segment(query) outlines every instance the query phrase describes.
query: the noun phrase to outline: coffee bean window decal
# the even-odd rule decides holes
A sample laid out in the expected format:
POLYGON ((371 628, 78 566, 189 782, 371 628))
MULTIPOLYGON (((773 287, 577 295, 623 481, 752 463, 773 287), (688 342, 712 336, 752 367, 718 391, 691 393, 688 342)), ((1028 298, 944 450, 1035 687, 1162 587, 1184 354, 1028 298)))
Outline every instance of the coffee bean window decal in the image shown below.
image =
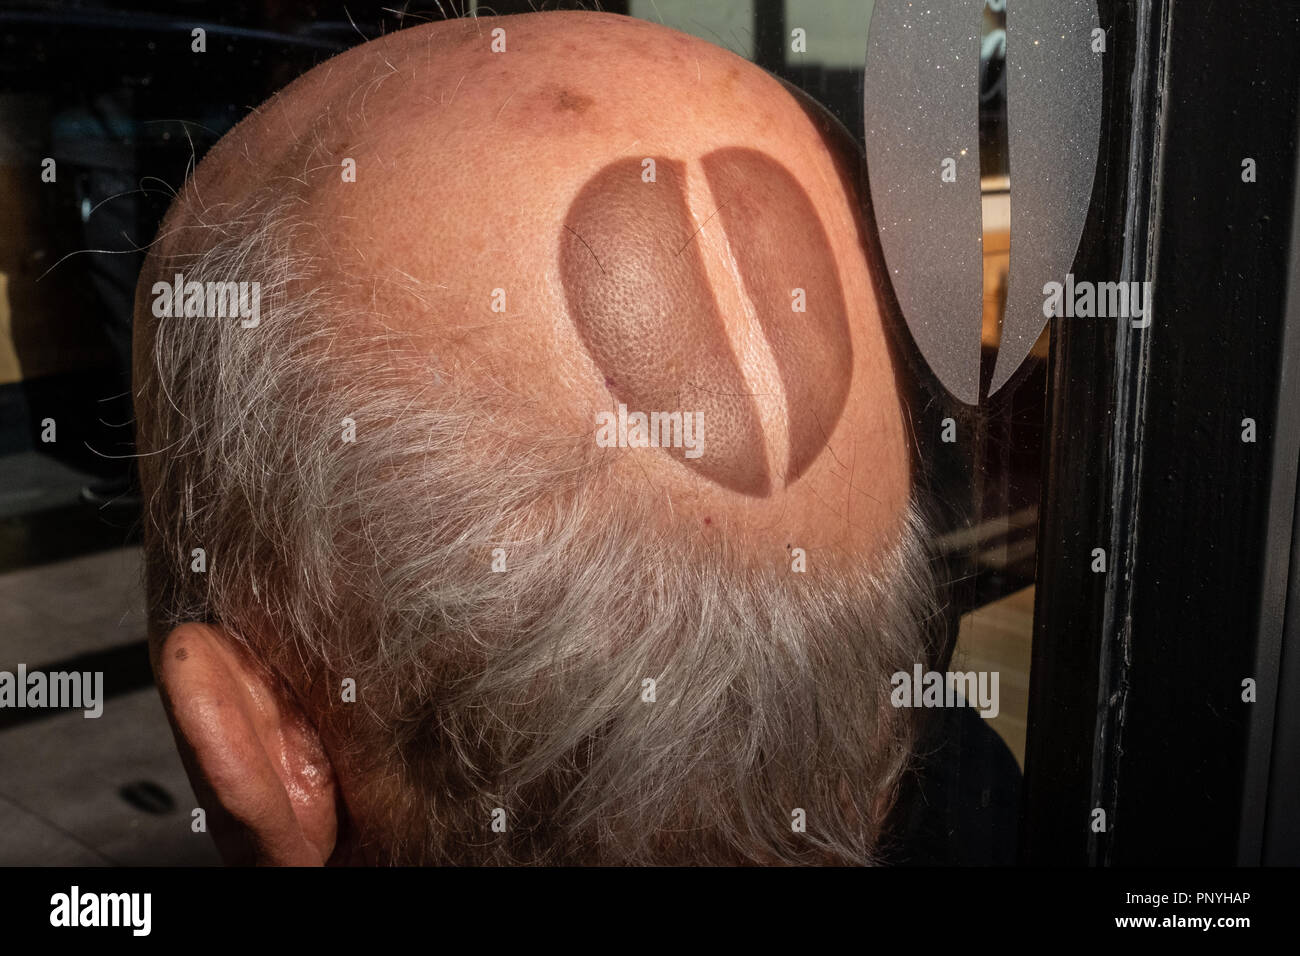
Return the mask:
MULTIPOLYGON (((982 267, 982 224, 979 146, 980 19, 985 0, 929 0, 925 3, 876 3, 870 24, 864 84, 865 147, 872 200, 889 276, 909 331, 931 370, 952 395, 971 406, 979 403, 982 267)), ((1090 205, 1098 152, 1105 34, 1100 28, 1095 0, 1024 0, 1006 5, 1007 122, 1011 189, 1010 256, 1007 301, 989 395, 997 392, 1022 365, 1047 322, 1043 297, 1048 282, 1063 283, 1070 272, 1090 205)))

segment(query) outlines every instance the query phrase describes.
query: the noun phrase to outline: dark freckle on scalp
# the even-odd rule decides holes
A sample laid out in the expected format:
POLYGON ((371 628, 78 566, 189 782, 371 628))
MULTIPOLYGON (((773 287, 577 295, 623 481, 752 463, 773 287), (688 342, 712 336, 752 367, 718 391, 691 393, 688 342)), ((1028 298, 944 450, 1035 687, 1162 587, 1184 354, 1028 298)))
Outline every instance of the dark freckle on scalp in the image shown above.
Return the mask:
POLYGON ((556 96, 554 106, 554 112, 570 112, 581 114, 591 107, 594 102, 592 98, 566 90, 560 90, 556 96))
POLYGON ((186 660, 188 657, 188 648, 182 647, 177 649, 174 655, 175 659, 182 661, 186 660))

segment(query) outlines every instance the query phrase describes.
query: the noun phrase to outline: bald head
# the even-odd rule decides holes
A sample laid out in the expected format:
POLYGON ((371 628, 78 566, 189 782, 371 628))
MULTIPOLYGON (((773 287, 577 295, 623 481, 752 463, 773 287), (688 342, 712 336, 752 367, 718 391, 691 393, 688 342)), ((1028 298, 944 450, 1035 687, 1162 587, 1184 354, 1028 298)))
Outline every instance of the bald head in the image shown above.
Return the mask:
POLYGON ((137 401, 141 421, 155 660, 190 773, 226 809, 232 845, 288 842, 299 857, 338 858, 338 832, 311 828, 317 816, 350 819, 349 859, 869 860, 912 730, 888 704, 888 673, 922 659, 928 584, 911 504, 902 412, 863 245, 855 154, 840 130, 800 95, 733 54, 659 26, 605 14, 559 13, 432 24, 375 40, 317 67, 246 119, 208 155, 170 213, 141 280, 137 312, 137 401), (215 779, 253 773, 230 752, 263 753, 261 721, 266 701, 309 742, 266 759, 272 791, 297 767, 322 795, 289 802, 271 840, 215 779), (167 316, 153 290, 179 273, 185 282, 259 282, 262 318, 253 328, 199 310, 167 316), (793 840, 789 807, 819 805, 824 832, 793 840), (211 712, 245 698, 256 717, 214 736, 211 712), (212 556, 201 580, 186 562, 196 547, 212 556), (507 831, 484 829, 496 808, 513 821, 507 831), (696 792, 665 794, 668 779, 696 792))
POLYGON ((907 497, 907 453, 897 390, 863 249, 853 146, 817 108, 748 62, 703 41, 642 21, 602 14, 558 13, 491 20, 451 21, 400 32, 350 51, 310 72, 240 125, 206 159, 162 243, 205 241, 186 221, 220 218, 222 207, 268 187, 296 199, 320 280, 335 287, 360 336, 378 327, 411 335, 444 362, 473 376, 511 382, 521 393, 521 428, 592 433, 600 410, 700 412, 705 432, 704 452, 695 460, 660 450, 611 450, 637 494, 674 494, 674 513, 710 533, 780 531, 755 537, 753 547, 782 550, 792 534, 807 546, 845 549, 858 560, 890 541, 907 497), (355 162, 355 183, 342 173, 346 160, 355 162))

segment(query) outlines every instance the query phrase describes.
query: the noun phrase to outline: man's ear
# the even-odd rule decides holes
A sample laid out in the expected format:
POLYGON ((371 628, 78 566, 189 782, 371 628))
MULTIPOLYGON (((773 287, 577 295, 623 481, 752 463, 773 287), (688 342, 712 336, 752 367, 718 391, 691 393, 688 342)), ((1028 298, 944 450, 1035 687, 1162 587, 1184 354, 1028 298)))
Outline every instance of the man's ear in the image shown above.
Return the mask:
POLYGON ((203 804, 213 838, 226 864, 321 865, 333 854, 338 831, 338 802, 335 775, 316 729, 297 706, 286 699, 251 660, 241 644, 219 627, 188 622, 174 629, 163 642, 156 660, 156 674, 182 757, 196 793, 203 804))

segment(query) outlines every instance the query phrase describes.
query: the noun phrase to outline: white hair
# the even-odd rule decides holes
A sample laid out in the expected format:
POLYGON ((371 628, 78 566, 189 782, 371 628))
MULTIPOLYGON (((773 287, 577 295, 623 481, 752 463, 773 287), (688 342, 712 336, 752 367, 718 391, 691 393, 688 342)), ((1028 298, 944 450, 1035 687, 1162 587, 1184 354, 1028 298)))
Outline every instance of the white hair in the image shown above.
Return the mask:
POLYGON ((360 857, 377 862, 480 863, 876 863, 882 822, 916 740, 915 711, 890 707, 890 675, 928 658, 937 610, 921 515, 910 506, 895 542, 872 568, 820 558, 802 575, 786 559, 761 565, 724 534, 687 533, 659 501, 626 484, 588 434, 520 434, 510 423, 529 419, 515 396, 448 367, 369 316, 348 315, 333 274, 307 252, 309 229, 283 203, 262 193, 215 223, 189 223, 205 233, 197 256, 152 255, 143 276, 137 322, 147 326, 137 371, 148 584, 154 639, 185 620, 217 623, 243 642, 312 714, 350 785, 348 797, 360 857), (176 271, 195 281, 260 281, 264 319, 252 330, 231 319, 152 318, 143 291, 176 271), (357 703, 340 700, 342 679, 356 680, 357 703), (193 549, 207 552, 206 573, 191 571, 193 549), (343 442, 344 419, 355 421, 356 442, 343 442))

